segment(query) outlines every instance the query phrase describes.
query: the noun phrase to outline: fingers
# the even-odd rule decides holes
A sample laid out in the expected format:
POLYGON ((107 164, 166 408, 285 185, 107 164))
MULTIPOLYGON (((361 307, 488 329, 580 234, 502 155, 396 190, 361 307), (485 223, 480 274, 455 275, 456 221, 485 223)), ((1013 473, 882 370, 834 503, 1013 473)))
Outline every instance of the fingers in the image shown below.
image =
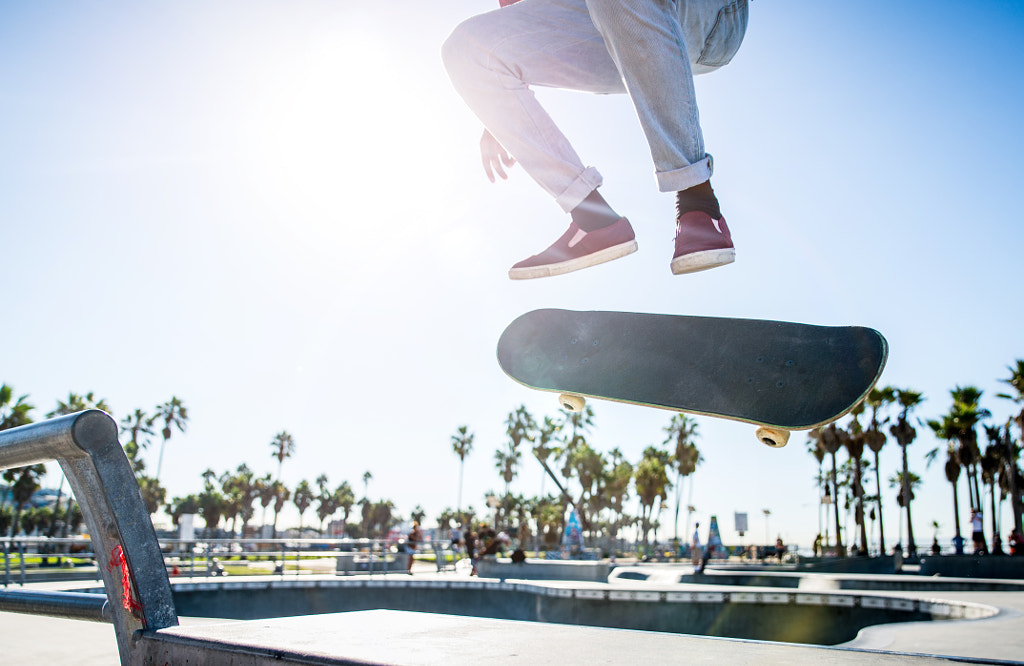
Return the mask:
POLYGON ((509 168, 515 164, 515 160, 489 132, 485 131, 480 142, 481 157, 484 170, 490 182, 496 182, 495 175, 506 181, 508 177, 502 165, 509 168))

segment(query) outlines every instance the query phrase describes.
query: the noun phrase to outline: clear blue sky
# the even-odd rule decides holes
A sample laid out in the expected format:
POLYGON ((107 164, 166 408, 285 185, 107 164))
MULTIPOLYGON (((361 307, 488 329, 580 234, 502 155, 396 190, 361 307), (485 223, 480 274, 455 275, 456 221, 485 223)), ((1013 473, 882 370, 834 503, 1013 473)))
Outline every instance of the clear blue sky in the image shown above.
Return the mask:
MULTIPOLYGON (((1024 357, 1019 260, 1024 241, 1020 210, 1024 49, 1024 9, 1016 2, 848 3, 753 2, 747 39, 732 65, 697 81, 705 140, 716 161, 714 183, 737 243, 738 263, 706 274, 671 277, 672 197, 656 191, 649 155, 628 99, 544 90, 538 92, 585 159, 605 174, 604 195, 636 227, 641 252, 619 262, 551 280, 512 283, 507 266, 547 246, 568 221, 519 168, 508 183, 488 184, 478 163, 479 125, 452 90, 440 63, 439 46, 456 22, 492 4, 459 0, 441 3, 393 5, 340 2, 90 3, 51 7, 6 4, 0 15, 0 250, 4 277, 0 380, 31 396, 39 418, 70 391, 104 396, 117 416, 179 396, 192 414, 187 433, 172 436, 162 477, 172 496, 198 491, 206 467, 220 472, 246 462, 258 473, 275 470, 268 443, 282 429, 293 433, 298 451, 283 467, 288 484, 327 473, 333 485, 347 479, 360 494, 362 472, 371 470, 370 496, 391 498, 405 516, 419 503, 433 516, 457 500, 458 463, 448 440, 460 424, 476 433, 476 445, 466 465, 464 500, 480 510, 485 492, 503 488, 493 464, 508 412, 523 403, 538 417, 556 414, 555 400, 510 382, 496 365, 493 348, 503 327, 521 312, 542 307, 650 311, 874 326, 889 338, 892 356, 882 382, 924 392, 923 418, 946 412, 954 385, 977 385, 998 423, 1012 412, 1012 403, 994 398, 1015 359, 1024 357)), ((801 433, 782 451, 758 445, 749 426, 701 418, 698 444, 707 459, 696 474, 692 500, 702 521, 714 512, 731 542, 734 510, 750 513, 752 535, 809 544, 817 530, 814 464, 801 433)), ((605 452, 617 446, 635 461, 646 446, 661 442, 671 413, 596 402, 593 444, 605 452)), ((925 479, 915 511, 916 536, 926 546, 933 518, 951 535, 951 493, 938 465, 925 471, 923 454, 939 443, 921 426, 910 464, 925 479)), ((541 490, 540 466, 527 456, 513 489, 531 495, 541 490)), ((886 488, 888 542, 898 539, 894 492, 886 488)), ((893 445, 882 454, 887 477, 899 464, 893 445)))

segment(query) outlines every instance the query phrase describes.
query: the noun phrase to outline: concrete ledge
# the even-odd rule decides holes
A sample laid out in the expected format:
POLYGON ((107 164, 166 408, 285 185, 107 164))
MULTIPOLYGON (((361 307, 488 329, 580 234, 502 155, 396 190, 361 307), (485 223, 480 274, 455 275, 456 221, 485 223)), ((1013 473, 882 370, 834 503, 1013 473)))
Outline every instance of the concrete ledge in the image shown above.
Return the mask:
POLYGON ((897 573, 897 563, 895 557, 888 556, 884 557, 857 557, 835 558, 801 558, 799 562, 795 567, 795 571, 808 572, 854 574, 867 574, 884 575, 897 573))
POLYGON ((506 558, 495 559, 483 558, 478 563, 477 567, 480 577, 508 579, 552 580, 605 582, 614 566, 608 562, 576 560, 551 560, 528 558, 522 564, 515 564, 506 558))
POLYGON ((1024 579, 1024 557, 1016 556, 992 556, 954 555, 950 556, 929 556, 921 558, 920 571, 921 576, 951 576, 965 578, 1005 579, 1024 579))

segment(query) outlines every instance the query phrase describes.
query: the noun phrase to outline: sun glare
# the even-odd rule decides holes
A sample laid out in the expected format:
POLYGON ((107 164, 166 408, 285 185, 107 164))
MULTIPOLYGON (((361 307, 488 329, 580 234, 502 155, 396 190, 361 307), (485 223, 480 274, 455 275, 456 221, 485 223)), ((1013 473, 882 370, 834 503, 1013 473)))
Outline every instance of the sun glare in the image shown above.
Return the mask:
MULTIPOLYGON (((367 240, 366 247, 378 246, 382 225, 408 224, 408 216, 416 210, 440 210, 450 197, 448 190, 452 170, 445 161, 450 153, 442 144, 446 120, 441 96, 452 91, 424 80, 422 54, 414 58, 375 35, 346 33, 318 36, 298 61, 277 64, 244 130, 248 168, 262 195, 294 224, 327 242, 367 240)), ((389 241, 413 240, 406 233, 388 234, 389 241)))

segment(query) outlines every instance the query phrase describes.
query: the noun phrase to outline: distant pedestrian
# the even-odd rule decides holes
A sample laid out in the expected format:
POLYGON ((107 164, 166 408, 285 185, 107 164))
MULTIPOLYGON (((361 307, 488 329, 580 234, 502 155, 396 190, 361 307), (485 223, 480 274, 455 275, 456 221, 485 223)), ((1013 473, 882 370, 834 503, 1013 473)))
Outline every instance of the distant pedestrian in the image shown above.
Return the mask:
POLYGON ((691 561, 694 567, 699 567, 700 566, 703 553, 699 532, 700 523, 697 521, 691 541, 691 561))
POLYGON ((987 554, 987 549, 984 538, 983 525, 983 511, 979 508, 972 508, 972 515, 971 519, 972 529, 972 537, 974 548, 973 554, 977 555, 983 555, 987 554))
POLYGON ((460 552, 460 549, 462 545, 463 535, 462 529, 457 525, 450 530, 449 535, 452 550, 456 553, 460 552))
POLYGON ((419 544, 423 541, 423 535, 418 522, 414 521, 412 525, 412 528, 407 536, 406 543, 406 550, 408 554, 408 571, 411 575, 411 571, 415 553, 419 544))
POLYGON ((1011 530, 1009 537, 1010 554, 1014 556, 1024 555, 1024 539, 1022 539, 1021 535, 1016 528, 1011 530))
POLYGON ((476 552, 477 540, 477 534, 468 526, 463 533, 463 538, 467 557, 471 564, 471 576, 476 576, 478 572, 476 564, 477 558, 476 552))

